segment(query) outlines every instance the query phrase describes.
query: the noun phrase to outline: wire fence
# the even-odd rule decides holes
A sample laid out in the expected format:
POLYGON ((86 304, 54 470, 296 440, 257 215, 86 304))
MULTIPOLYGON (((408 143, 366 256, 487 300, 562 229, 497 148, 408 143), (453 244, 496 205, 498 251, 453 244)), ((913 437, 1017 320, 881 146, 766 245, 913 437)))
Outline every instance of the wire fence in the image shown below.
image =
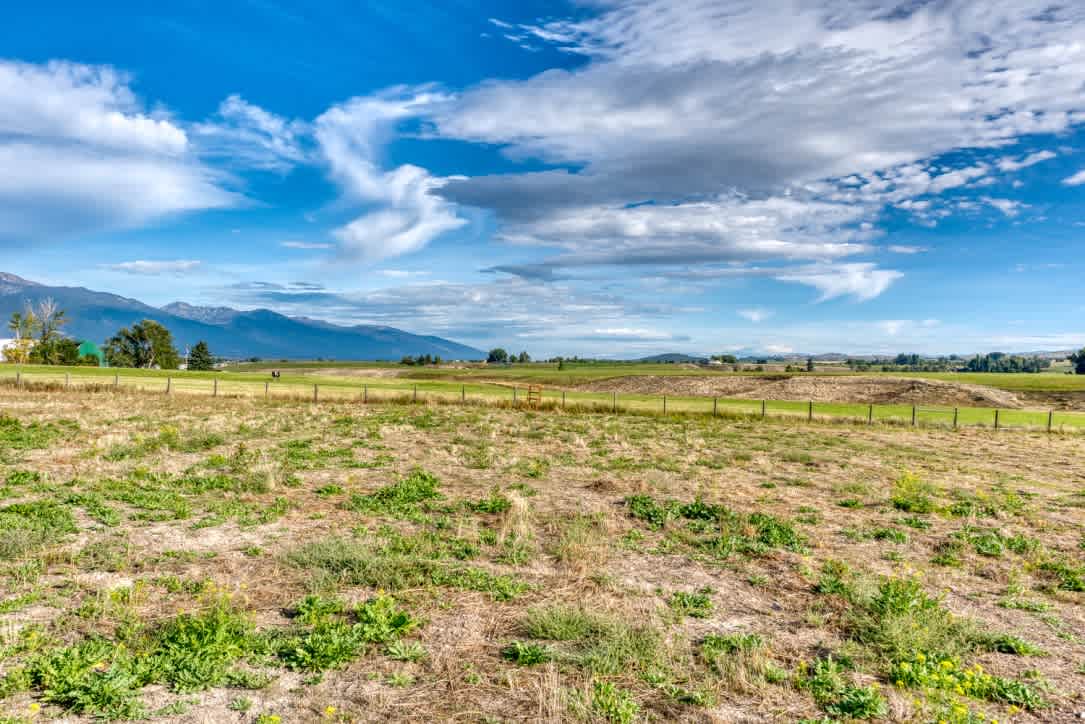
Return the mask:
POLYGON ((17 370, 0 370, 0 383, 30 390, 117 391, 294 401, 328 402, 485 405, 531 409, 666 415, 696 415, 758 419, 787 419, 814 422, 845 422, 854 424, 952 428, 983 427, 999 430, 1041 430, 1049 432, 1085 432, 1085 413, 1016 409, 802 401, 606 393, 534 388, 529 399, 529 387, 438 382, 408 383, 385 381, 374 383, 259 380, 212 376, 113 375, 17 370))

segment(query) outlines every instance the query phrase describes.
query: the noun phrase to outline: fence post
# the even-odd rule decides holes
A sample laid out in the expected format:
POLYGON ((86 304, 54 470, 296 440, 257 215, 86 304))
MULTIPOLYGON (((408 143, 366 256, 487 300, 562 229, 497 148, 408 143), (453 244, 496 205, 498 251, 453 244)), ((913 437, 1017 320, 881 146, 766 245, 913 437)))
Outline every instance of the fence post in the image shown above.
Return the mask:
POLYGON ((1050 433, 1052 430, 1053 422, 1053 418, 1054 410, 1050 411, 1049 412, 1047 424, 1047 431, 1050 433))
POLYGON ((17 371, 16 376, 16 386, 19 387, 21 386, 21 371, 17 371))
POLYGON ((999 409, 997 408, 996 407, 995 412, 994 429, 997 430, 999 429, 999 409))
POLYGON ((367 385, 363 385, 363 404, 367 404, 368 402, 368 385, 366 384, 367 385))
POLYGON ((761 402, 761 416, 763 420, 766 416, 767 412, 767 405, 766 400, 763 399, 761 402))
POLYGON ((868 425, 872 425, 873 421, 873 404, 870 404, 868 410, 868 425))
POLYGON ((213 397, 217 397, 218 395, 218 379, 214 377, 213 382, 213 397))
POLYGON ((617 393, 615 392, 613 393, 612 408, 612 412, 616 414, 617 406, 617 393))
POLYGON ((168 395, 171 393, 172 379, 171 377, 167 377, 167 381, 166 394, 168 395))
POLYGON ((566 392, 564 389, 562 392, 562 409, 565 409, 566 403, 566 392))
POLYGON ((313 388, 313 401, 314 403, 318 401, 318 385, 314 383, 313 388))
POLYGON ((265 399, 269 398, 269 391, 270 383, 267 381, 265 381, 265 399))
POLYGON ((116 389, 119 387, 119 374, 115 374, 113 387, 116 389))
POLYGON ((70 387, 70 373, 65 373, 65 389, 69 389, 70 387))
POLYGON ((916 426, 916 407, 917 406, 913 405, 912 410, 912 414, 911 423, 913 427, 916 426))
POLYGON ((516 404, 517 400, 517 388, 514 384, 513 389, 513 394, 512 396, 514 405, 516 404))
POLYGON ((958 425, 958 409, 959 408, 955 407, 953 413, 953 429, 957 429, 958 425))
POLYGON ((665 416, 667 409, 667 400, 666 395, 663 395, 662 402, 663 400, 663 413, 665 416))
POLYGON ((717 417, 718 407, 718 398, 713 397, 713 417, 717 417))
POLYGON ((418 390, 417 385, 414 385, 413 392, 413 402, 416 403, 417 401, 417 396, 418 390))
POLYGON ((809 401, 808 414, 808 421, 812 421, 813 415, 813 404, 814 406, 813 400, 809 401))
POLYGON ((461 402, 465 402, 466 398, 465 391, 465 385, 464 385, 462 386, 461 387, 461 402))

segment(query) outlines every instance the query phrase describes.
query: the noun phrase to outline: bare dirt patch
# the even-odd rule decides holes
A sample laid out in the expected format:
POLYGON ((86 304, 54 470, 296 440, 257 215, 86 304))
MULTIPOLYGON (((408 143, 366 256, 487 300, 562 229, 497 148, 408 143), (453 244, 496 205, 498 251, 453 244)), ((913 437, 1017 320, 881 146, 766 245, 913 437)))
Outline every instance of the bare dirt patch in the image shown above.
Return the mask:
POLYGON ((359 378, 397 378, 403 376, 404 370, 383 368, 328 367, 330 368, 322 368, 306 369, 301 373, 308 376, 359 378))
POLYGON ((826 376, 759 377, 745 376, 626 376, 583 384, 577 389, 634 394, 669 394, 679 396, 712 396, 753 399, 792 400, 811 400, 818 402, 984 406, 1007 408, 1024 407, 1022 400, 1013 393, 983 386, 921 379, 826 376))

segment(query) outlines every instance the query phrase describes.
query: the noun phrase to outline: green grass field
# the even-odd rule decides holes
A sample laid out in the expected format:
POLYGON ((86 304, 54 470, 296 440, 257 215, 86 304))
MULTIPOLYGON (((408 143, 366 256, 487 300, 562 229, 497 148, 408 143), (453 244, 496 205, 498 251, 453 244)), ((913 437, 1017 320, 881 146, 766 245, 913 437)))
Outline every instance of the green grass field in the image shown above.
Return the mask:
MULTIPOLYGON (((307 364, 279 367, 284 374, 273 382, 266 371, 250 368, 243 371, 202 372, 25 366, 0 365, 0 380, 13 381, 18 373, 26 383, 70 384, 74 386, 113 385, 115 377, 119 386, 129 389, 185 394, 285 398, 348 399, 373 402, 397 400, 502 404, 524 404, 528 383, 547 384, 547 368, 541 365, 510 369, 506 375, 485 375, 501 383, 481 381, 487 370, 415 370, 410 378, 341 376, 305 374, 307 370, 330 368, 307 364), (466 372, 459 380, 448 379, 448 373, 466 372)), ((809 401, 760 400, 572 391, 544 389, 541 395, 546 406, 572 406, 650 414, 721 414, 804 418, 812 416, 809 401)), ((813 405, 813 419, 911 424, 914 418, 912 405, 818 402, 813 405)), ((1043 410, 998 410, 997 425, 1001 428, 1023 428, 1085 430, 1085 413, 1057 411, 1050 415, 1043 410)), ((916 406, 914 413, 916 425, 996 426, 996 409, 985 407, 916 406)), ((673 365, 639 365, 637 369, 670 368, 673 373, 698 371, 675 369, 673 365)), ((1011 377, 1038 377, 1042 375, 988 375, 1011 377)))
POLYGON ((769 369, 765 372, 718 370, 670 364, 618 363, 566 363, 562 370, 552 363, 531 363, 527 365, 412 368, 390 362, 262 362, 240 364, 229 368, 240 372, 262 373, 273 369, 304 374, 312 371, 337 368, 350 369, 402 369, 409 377, 424 380, 442 379, 467 381, 481 379, 569 386, 626 376, 700 376, 711 375, 734 376, 791 375, 897 377, 926 379, 982 385, 1008 391, 1039 392, 1062 392, 1085 391, 1085 375, 1073 375, 1060 371, 1034 373, 870 372, 853 372, 844 367, 834 368, 825 365, 811 373, 787 373, 769 369))

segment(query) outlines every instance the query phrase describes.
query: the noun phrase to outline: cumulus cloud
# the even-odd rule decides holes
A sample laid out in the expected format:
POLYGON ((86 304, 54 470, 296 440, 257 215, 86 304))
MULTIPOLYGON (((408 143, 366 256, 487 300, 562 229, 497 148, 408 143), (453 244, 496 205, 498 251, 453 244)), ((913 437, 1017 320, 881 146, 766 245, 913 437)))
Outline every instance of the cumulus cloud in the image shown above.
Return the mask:
POLYGON ((153 276, 162 275, 179 275, 196 270, 202 267, 202 262, 198 260, 162 260, 156 261, 137 260, 105 265, 107 269, 128 274, 153 276))
POLYGON ((0 61, 0 169, 0 243, 20 243, 66 237, 78 233, 138 226, 172 214, 232 206, 240 203, 240 197, 224 188, 225 176, 200 162, 193 153, 186 130, 166 115, 146 113, 130 88, 126 76, 108 67, 56 62, 41 65, 0 61))
POLYGON ((387 171, 379 165, 380 150, 398 123, 421 114, 445 98, 439 94, 425 89, 397 88, 377 95, 357 98, 331 108, 315 120, 315 135, 334 179, 341 184, 348 201, 374 208, 333 232, 345 257, 371 262, 417 251, 441 234, 463 226, 467 221, 457 215, 453 205, 435 193, 447 180, 435 177, 423 168, 409 163, 387 171))

